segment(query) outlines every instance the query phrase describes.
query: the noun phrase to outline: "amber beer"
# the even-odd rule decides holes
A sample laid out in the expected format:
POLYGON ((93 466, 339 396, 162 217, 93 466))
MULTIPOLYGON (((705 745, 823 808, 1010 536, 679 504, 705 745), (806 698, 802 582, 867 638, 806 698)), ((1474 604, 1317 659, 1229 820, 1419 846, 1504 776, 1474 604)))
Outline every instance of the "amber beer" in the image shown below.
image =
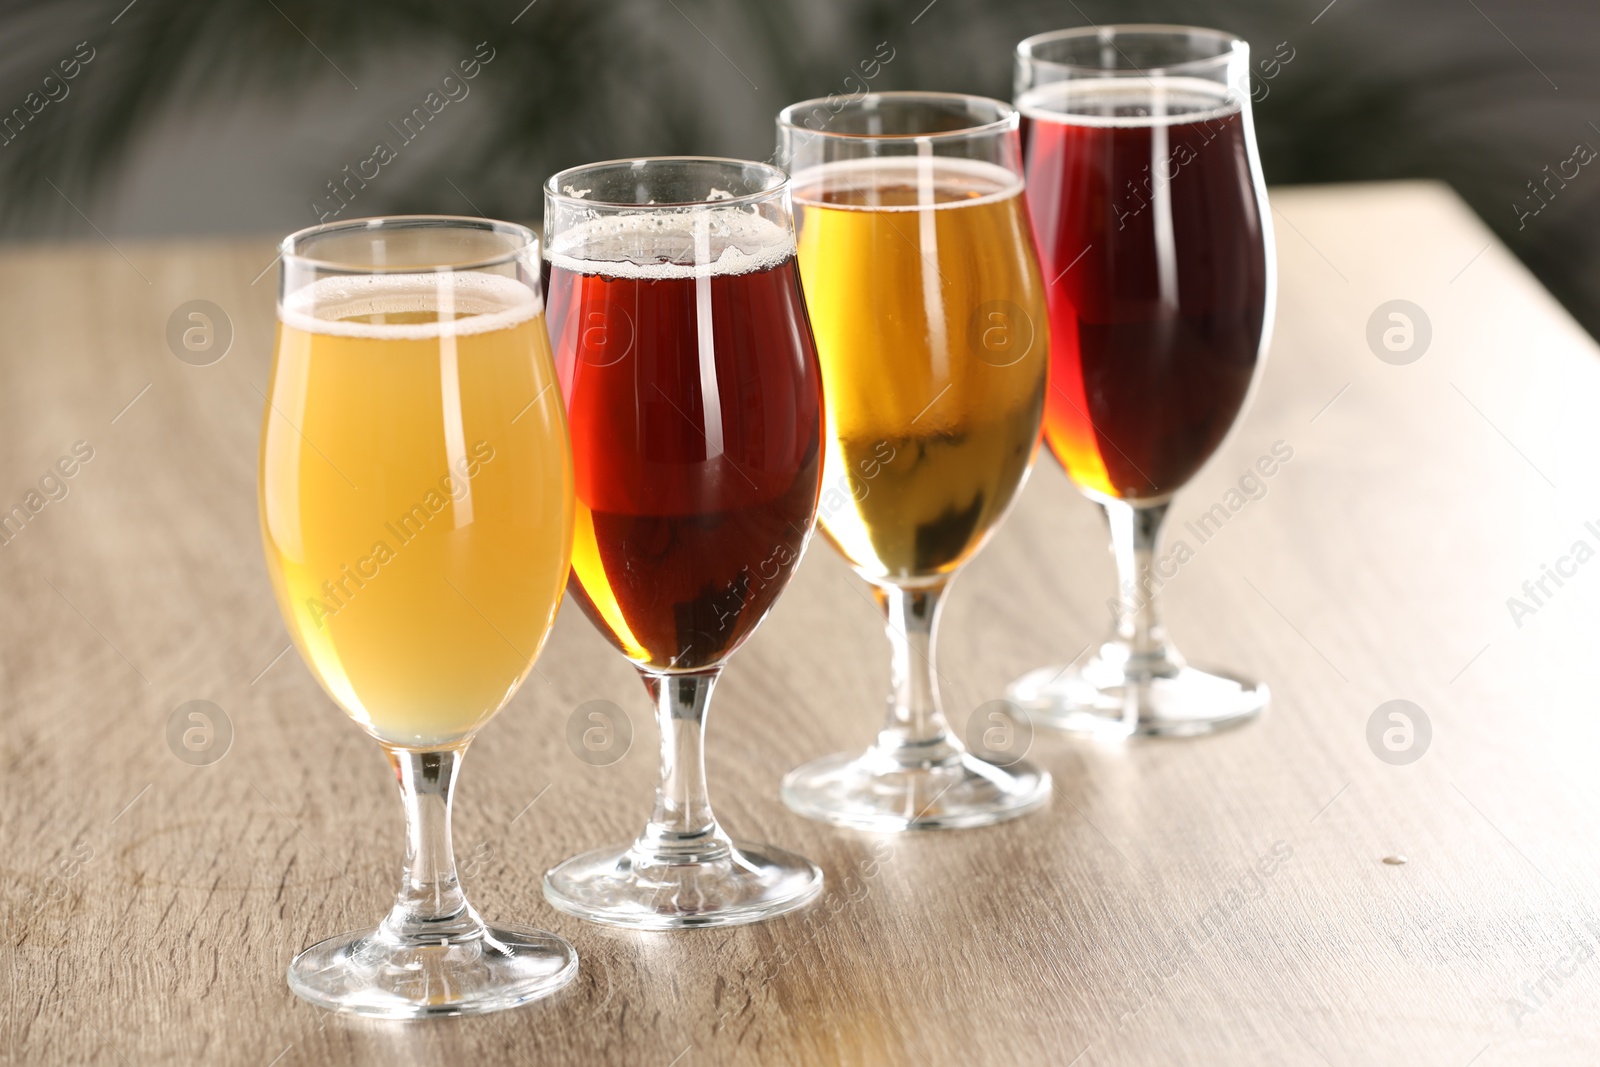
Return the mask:
POLYGON ((1270 277, 1258 202, 1249 181, 1248 127, 1241 100, 1228 86, 1195 78, 1173 78, 1166 84, 1154 115, 1149 87, 1111 79, 1053 82, 1021 95, 1029 197, 1042 264, 1050 277, 1054 379, 1045 416, 1045 441, 1078 486, 1093 497, 1160 502, 1185 485, 1214 453, 1242 410, 1259 361, 1270 277), (1152 182, 1151 160, 1162 162, 1152 182))
POLYGON ((656 670, 696 670, 722 663, 752 633, 779 597, 800 558, 817 503, 822 396, 795 263, 793 239, 786 228, 734 209, 697 214, 673 213, 631 215, 567 232, 552 246, 544 266, 558 370, 572 422, 576 475, 574 598, 596 625, 634 664, 656 670), (704 264, 691 263, 697 226, 703 226, 708 245, 704 264))
POLYGON ((261 515, 269 569, 290 633, 323 687, 356 721, 380 740, 400 746, 435 748, 457 743, 501 707, 533 665, 564 592, 571 550, 572 486, 570 448, 539 300, 530 286, 499 274, 457 274, 326 277, 290 294, 280 308, 272 392, 265 420, 261 464, 261 515))
POLYGON ((827 396, 824 486, 841 491, 823 499, 823 532, 864 577, 910 586, 951 573, 979 549, 1014 497, 1035 455, 1044 401, 1048 346, 1043 284, 1032 256, 1020 177, 1001 166, 974 160, 905 157, 852 160, 809 168, 794 177, 800 266, 827 396))

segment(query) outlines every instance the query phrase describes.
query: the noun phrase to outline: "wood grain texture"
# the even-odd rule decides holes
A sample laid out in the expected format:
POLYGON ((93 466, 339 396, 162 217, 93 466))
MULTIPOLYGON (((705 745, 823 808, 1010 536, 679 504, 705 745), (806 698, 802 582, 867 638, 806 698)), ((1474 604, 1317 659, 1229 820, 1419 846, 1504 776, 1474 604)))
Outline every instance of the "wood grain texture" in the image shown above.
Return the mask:
MULTIPOLYGON (((560 931, 580 949, 581 978, 553 1000, 492 1017, 401 1025, 324 1016, 289 995, 283 969, 303 945, 374 921, 388 905, 401 856, 400 813, 379 752, 323 695, 287 643, 264 571, 255 511, 257 437, 271 345, 274 283, 270 242, 13 246, 0 254, 0 508, 10 508, 80 439, 95 455, 0 553, 0 825, 4 950, 0 1058, 15 1063, 189 1064, 979 1064, 1590 1064, 1600 1060, 1600 923, 1594 754, 1600 746, 1600 562, 1585 562, 1519 621, 1505 603, 1581 540, 1600 548, 1600 367, 1595 346, 1451 193, 1408 183, 1276 192, 1281 288, 1273 353, 1252 408, 1224 450, 1173 506, 1175 537, 1278 440, 1294 455, 1165 589, 1170 630, 1189 656, 1267 678, 1275 701, 1263 721, 1207 740, 1095 746, 1039 735, 1031 754, 1056 775, 1057 791, 1045 812, 993 829, 878 838, 812 825, 781 807, 777 781, 800 760, 868 743, 882 710, 888 650, 861 585, 822 543, 720 686, 708 747, 714 798, 731 831, 804 851, 826 869, 828 895, 810 911, 751 928, 643 935, 580 924, 542 903, 541 872, 574 851, 629 837, 649 811, 656 735, 633 673, 569 605, 531 681, 474 745, 458 799, 457 848, 479 910, 560 931), (581 763, 563 740, 571 711, 591 698, 621 703, 637 732, 629 755, 605 768, 581 763), (230 354, 207 368, 180 363, 164 341, 172 309, 199 297, 226 308, 236 331, 230 354), (209 767, 179 762, 164 734, 172 709, 193 698, 216 702, 234 725, 231 750, 209 767), (1430 348, 1407 367, 1381 363, 1364 340, 1372 310, 1396 297, 1420 304, 1433 326, 1430 348), (1434 738, 1417 763, 1391 767, 1367 748, 1368 717, 1395 697, 1423 707, 1434 738)), ((944 695, 956 726, 1024 669, 1070 657, 1102 633, 1112 581, 1101 521, 1045 459, 1005 528, 955 585, 941 638, 944 695)))

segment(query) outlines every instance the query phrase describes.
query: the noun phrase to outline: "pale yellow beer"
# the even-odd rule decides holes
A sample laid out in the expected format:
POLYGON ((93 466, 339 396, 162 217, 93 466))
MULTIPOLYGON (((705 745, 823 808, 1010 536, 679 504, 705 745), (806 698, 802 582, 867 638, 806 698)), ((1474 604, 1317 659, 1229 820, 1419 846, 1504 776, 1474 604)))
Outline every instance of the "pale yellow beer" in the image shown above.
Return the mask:
POLYGON ((1048 344, 1043 286, 1031 248, 1020 177, 1002 167, 978 161, 932 156, 858 159, 806 169, 794 177, 799 263, 824 379, 827 430, 821 524, 824 533, 863 576, 909 586, 950 574, 978 550, 1014 498, 1036 454, 1045 392, 1048 344))
POLYGON ((412 748, 439 748, 466 739, 506 702, 530 669, 550 630, 566 584, 571 550, 573 483, 570 446, 539 299, 532 287, 493 273, 443 273, 326 277, 289 294, 283 302, 261 453, 260 510, 269 571, 288 630, 321 684, 349 715, 382 742, 412 748))

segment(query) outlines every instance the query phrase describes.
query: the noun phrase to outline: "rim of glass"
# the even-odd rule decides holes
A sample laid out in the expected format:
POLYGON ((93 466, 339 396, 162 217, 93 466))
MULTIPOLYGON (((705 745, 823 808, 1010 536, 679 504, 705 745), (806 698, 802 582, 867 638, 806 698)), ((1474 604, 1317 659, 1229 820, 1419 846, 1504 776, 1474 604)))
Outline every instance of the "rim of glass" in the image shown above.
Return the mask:
POLYGON ((863 110, 868 102, 910 102, 914 101, 947 102, 954 101, 973 102, 994 107, 998 118, 961 129, 923 133, 883 134, 864 134, 825 129, 816 130, 792 120, 792 116, 804 109, 812 110, 825 104, 834 97, 819 97, 793 103, 782 109, 777 116, 778 127, 794 130, 808 135, 851 141, 940 141, 961 139, 1016 128, 1020 122, 1020 114, 1015 107, 1003 101, 973 94, 908 90, 867 93, 847 102, 841 112, 847 109, 863 110))
POLYGON ((664 208, 678 208, 704 206, 738 206, 763 201, 784 190, 789 184, 789 175, 784 170, 768 163, 729 157, 686 155, 668 155, 625 158, 593 162, 567 168, 550 176, 544 184, 544 192, 548 198, 568 206, 592 206, 623 210, 653 211, 664 208), (662 201, 644 204, 574 196, 561 192, 558 184, 573 175, 610 169, 632 168, 655 163, 699 163, 750 168, 767 173, 768 183, 765 188, 749 193, 710 200, 662 201))
POLYGON ((309 268, 333 272, 368 274, 443 272, 482 269, 511 263, 532 250, 534 259, 539 258, 539 238, 530 228, 517 224, 479 217, 417 214, 366 217, 313 225, 294 232, 284 238, 279 245, 280 258, 309 268), (341 231, 416 228, 428 227, 465 229, 496 232, 518 239, 513 247, 489 257, 438 264, 392 266, 361 264, 321 258, 295 251, 300 244, 341 231))
POLYGON ((1238 46, 1247 42, 1237 35, 1223 30, 1179 24, 1151 23, 1123 23, 1078 27, 1035 34, 1019 42, 1015 50, 1015 58, 1046 67, 1104 75, 1126 74, 1132 76, 1189 72, 1224 65, 1232 58, 1238 46), (1100 38, 1108 35, 1113 43, 1118 36, 1179 37, 1201 37, 1217 42, 1219 50, 1213 55, 1156 67, 1111 67, 1073 63, 1039 56, 1034 51, 1042 45, 1081 38, 1100 38))

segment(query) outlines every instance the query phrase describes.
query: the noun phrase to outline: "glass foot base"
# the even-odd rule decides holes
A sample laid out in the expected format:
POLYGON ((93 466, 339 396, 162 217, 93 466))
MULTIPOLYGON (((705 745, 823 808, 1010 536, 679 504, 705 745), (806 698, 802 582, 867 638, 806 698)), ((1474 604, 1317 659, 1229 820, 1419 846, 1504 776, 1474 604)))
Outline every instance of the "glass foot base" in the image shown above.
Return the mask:
POLYGON ((1084 665, 1053 666, 1037 669, 1016 680, 1007 689, 1007 699, 1020 706, 1034 723, 1072 733, 1104 738, 1125 738, 1134 735, 1180 737, 1201 735, 1244 723, 1258 715, 1268 704, 1270 694, 1266 684, 1219 672, 1186 666, 1176 667, 1169 673, 1143 679, 1133 678, 1097 658, 1084 665))
POLYGON ((791 771, 783 780, 781 794, 786 805, 799 814, 828 823, 867 831, 894 832, 919 829, 966 828, 993 824, 1031 812, 1047 801, 1052 784, 1049 774, 1022 760, 1001 768, 963 751, 956 760, 934 766, 905 766, 870 750, 866 755, 838 754, 817 760, 791 771))
POLYGON ((387 937, 379 930, 349 933, 318 943, 297 955, 288 968, 288 985, 296 995, 327 1010, 394 1019, 478 1014, 511 1008, 547 995, 566 985, 578 972, 578 958, 572 946, 556 935, 514 926, 488 926, 478 937, 420 945, 387 937))
POLYGON ((824 880, 821 870, 803 857, 769 845, 732 842, 715 857, 674 863, 655 861, 631 847, 602 849, 578 855, 547 872, 544 881, 544 897, 558 910, 592 922, 625 927, 658 930, 753 923, 803 907, 819 895, 824 880))

